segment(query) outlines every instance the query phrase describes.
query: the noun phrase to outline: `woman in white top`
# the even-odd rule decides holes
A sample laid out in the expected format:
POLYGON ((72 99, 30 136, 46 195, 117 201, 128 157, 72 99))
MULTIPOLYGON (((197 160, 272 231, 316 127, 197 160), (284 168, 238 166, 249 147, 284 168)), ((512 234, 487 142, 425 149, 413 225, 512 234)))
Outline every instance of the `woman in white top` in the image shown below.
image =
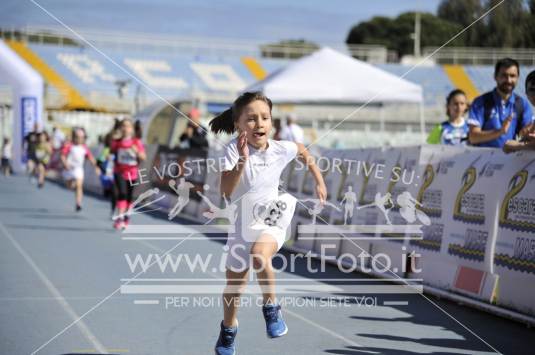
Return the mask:
POLYGON ((2 170, 5 176, 9 176, 11 173, 12 167, 11 169, 12 150, 12 146, 11 142, 9 138, 5 137, 4 140, 2 147, 2 151, 1 164, 2 170))
POLYGON ((232 140, 226 148, 223 170, 221 174, 221 193, 239 207, 234 233, 229 233, 227 244, 226 276, 227 284, 223 295, 224 313, 220 334, 215 348, 216 354, 234 354, 235 350, 234 339, 237 332, 237 305, 241 293, 247 282, 247 275, 251 264, 256 272, 263 295, 263 311, 268 337, 274 338, 284 335, 288 330, 281 315, 280 306, 275 302, 274 283, 275 276, 271 262, 272 258, 282 246, 293 212, 290 206, 292 199, 279 196, 278 189, 281 174, 286 165, 297 156, 303 161, 316 180, 316 191, 319 199, 324 202, 327 196, 326 188, 321 173, 303 144, 286 141, 275 141, 268 138, 272 130, 271 101, 261 93, 243 93, 229 109, 213 119, 210 123, 211 130, 216 133, 224 132, 231 134, 237 131, 238 137, 232 140), (260 220, 255 211, 268 211, 260 220))

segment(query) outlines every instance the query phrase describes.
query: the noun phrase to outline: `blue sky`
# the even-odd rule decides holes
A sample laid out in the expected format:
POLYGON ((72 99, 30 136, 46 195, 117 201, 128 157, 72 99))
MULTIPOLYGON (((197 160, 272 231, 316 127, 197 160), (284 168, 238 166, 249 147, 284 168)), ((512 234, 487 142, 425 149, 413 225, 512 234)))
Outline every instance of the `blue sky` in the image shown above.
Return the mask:
MULTIPOLYGON (((266 41, 303 38, 321 43, 342 43, 352 25, 377 15, 388 16, 395 16, 402 12, 418 10, 436 13, 440 0, 318 0, 299 1, 267 0, 262 1, 252 0, 95 0, 88 1, 65 0, 35 0, 40 4, 67 24, 75 28, 88 28, 198 36, 207 36, 266 41)), ((0 0, 0 27, 49 26, 58 25, 49 16, 28 0, 0 0)))

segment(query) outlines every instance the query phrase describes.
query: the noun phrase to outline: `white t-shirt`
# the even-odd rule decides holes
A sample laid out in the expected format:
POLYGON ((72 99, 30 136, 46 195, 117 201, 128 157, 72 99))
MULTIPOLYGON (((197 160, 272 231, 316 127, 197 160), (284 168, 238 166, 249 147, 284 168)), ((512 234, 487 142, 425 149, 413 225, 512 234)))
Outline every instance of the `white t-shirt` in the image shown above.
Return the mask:
POLYGON ((12 147, 11 142, 7 144, 5 144, 3 145, 2 152, 2 158, 9 159, 13 158, 12 157, 12 147))
POLYGON ((304 132, 302 128, 298 125, 294 123, 291 124, 286 126, 282 129, 282 130, 280 135, 281 139, 298 143, 303 143, 304 141, 304 132))
POLYGON ((83 170, 84 165, 86 156, 88 155, 88 150, 86 146, 81 144, 79 145, 72 145, 69 152, 67 156, 67 161, 71 169, 81 169, 83 170))
MULTIPOLYGON (((237 203, 238 209, 238 218, 236 222, 236 230, 239 234, 241 226, 247 226, 254 220, 253 210, 257 204, 264 204, 277 199, 280 177, 286 165, 296 157, 298 151, 297 146, 294 142, 284 141, 276 141, 269 139, 267 149, 262 151, 256 149, 249 145, 249 157, 245 163, 244 170, 238 184, 230 197, 232 203, 237 203)), ((226 146, 223 167, 223 171, 230 171, 235 167, 239 159, 239 155, 237 147, 237 139, 235 138, 226 146)))

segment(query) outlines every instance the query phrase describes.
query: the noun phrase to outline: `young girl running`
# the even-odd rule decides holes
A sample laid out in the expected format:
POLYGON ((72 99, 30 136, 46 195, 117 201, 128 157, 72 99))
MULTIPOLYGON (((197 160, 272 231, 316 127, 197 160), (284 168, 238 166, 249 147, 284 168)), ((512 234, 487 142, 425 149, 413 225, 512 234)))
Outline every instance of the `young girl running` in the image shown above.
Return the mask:
POLYGON ((115 157, 111 152, 111 145, 113 141, 113 132, 109 132, 104 138, 103 144, 104 145, 97 159, 97 163, 101 171, 100 179, 103 190, 103 195, 110 200, 111 206, 110 213, 112 218, 113 218, 116 206, 116 192, 113 179, 114 161, 115 157))
POLYGON ((47 133, 43 131, 37 134, 37 144, 35 148, 36 167, 37 171, 38 179, 38 187, 42 188, 44 185, 46 174, 46 168, 49 163, 52 152, 52 147, 49 141, 47 133))
POLYGON ((259 206, 269 206, 279 199, 278 190, 280 176, 286 165, 298 155, 313 175, 316 183, 316 193, 323 203, 327 196, 326 188, 321 174, 307 150, 302 144, 286 141, 275 141, 268 138, 272 130, 271 101, 261 93, 254 92, 243 94, 235 100, 231 108, 214 118, 210 123, 211 130, 216 133, 224 132, 231 134, 237 130, 238 137, 233 139, 226 148, 223 170, 221 174, 221 193, 239 206, 235 233, 230 233, 227 241, 228 253, 226 263, 226 275, 227 283, 223 295, 224 318, 220 325, 220 334, 215 347, 215 353, 222 355, 234 354, 238 322, 236 316, 240 295, 247 282, 247 275, 251 264, 256 272, 263 295, 263 312, 268 337, 273 338, 279 337, 287 333, 288 329, 282 317, 281 306, 276 303, 274 275, 271 259, 284 243, 287 226, 270 225, 259 223, 252 212, 259 206))
POLYGON ((93 156, 85 143, 86 136, 84 128, 74 128, 72 132, 72 142, 66 143, 62 149, 61 156, 61 160, 64 167, 64 177, 68 188, 75 189, 75 199, 76 205, 75 209, 78 213, 82 208, 81 206, 83 195, 84 165, 86 158, 95 167, 95 171, 98 176, 100 175, 100 171, 93 156))
POLYGON ((138 167, 140 162, 146 159, 144 146, 140 139, 135 136, 134 125, 130 119, 123 119, 120 124, 121 138, 113 140, 111 147, 111 152, 115 155, 114 174, 114 180, 117 196, 117 201, 116 205, 118 213, 114 223, 114 228, 123 230, 128 226, 129 220, 128 214, 126 213, 132 204, 134 186, 138 178, 138 167))

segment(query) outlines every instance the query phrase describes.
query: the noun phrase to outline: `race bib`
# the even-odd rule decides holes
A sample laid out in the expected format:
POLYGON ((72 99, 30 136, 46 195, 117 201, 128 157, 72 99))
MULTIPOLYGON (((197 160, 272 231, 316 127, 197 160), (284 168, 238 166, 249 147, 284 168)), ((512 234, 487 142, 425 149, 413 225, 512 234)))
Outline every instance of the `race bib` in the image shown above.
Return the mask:
POLYGON ((45 158, 47 154, 48 153, 44 150, 36 150, 36 155, 37 159, 41 160, 45 158))
POLYGON ((81 159, 78 154, 75 154, 74 152, 69 155, 68 160, 69 165, 70 165, 73 167, 78 167, 83 166, 84 161, 82 157, 81 159))
POLYGON ((257 204, 253 209, 254 220, 251 226, 254 229, 264 229, 266 226, 271 227, 275 226, 285 230, 289 226, 293 217, 297 200, 296 198, 288 193, 280 194, 277 200, 271 201, 265 204, 257 204))
POLYGON ((118 163, 124 165, 135 166, 138 164, 137 157, 135 153, 132 149, 126 149, 122 148, 117 150, 117 159, 118 163))

